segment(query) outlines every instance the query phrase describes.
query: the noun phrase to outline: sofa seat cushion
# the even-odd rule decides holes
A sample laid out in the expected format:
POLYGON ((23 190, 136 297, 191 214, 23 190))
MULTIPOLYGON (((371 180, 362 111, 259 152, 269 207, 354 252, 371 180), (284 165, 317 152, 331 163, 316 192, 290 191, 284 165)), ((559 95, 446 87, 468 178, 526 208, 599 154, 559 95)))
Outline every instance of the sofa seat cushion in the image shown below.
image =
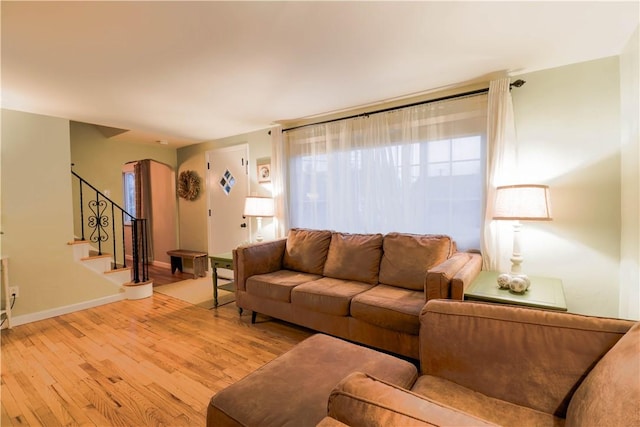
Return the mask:
POLYGON ((388 233, 383 239, 383 254, 380 264, 379 283, 416 290, 424 290, 426 276, 429 269, 448 259, 454 251, 454 244, 450 236, 440 235, 420 235, 396 233, 388 233))
POLYGON ((337 316, 348 316, 350 311, 350 305, 352 297, 375 286, 365 283, 325 277, 314 281, 305 283, 295 287, 292 291, 291 296, 291 300, 292 304, 300 306, 312 311, 324 313, 337 316))
POLYGON ((369 290, 353 297, 351 304, 351 316, 359 320, 388 329, 418 336, 420 325, 418 315, 425 304, 424 292, 415 291, 386 285, 378 285, 369 290))
POLYGON ((246 280, 246 289, 249 294, 268 299, 287 302, 291 302, 291 290, 295 287, 301 284, 319 279, 322 276, 288 270, 280 270, 275 272, 251 276, 246 280))
POLYGON ((326 261, 324 268, 323 275, 329 277, 347 280, 351 280, 373 284, 377 284, 381 255, 382 257, 382 244, 383 238, 382 234, 358 234, 338 233, 334 232, 332 234, 326 261))
POLYGON ((282 262, 285 269, 321 275, 323 271, 331 238, 331 231, 323 230, 295 229, 290 230, 288 234, 282 262))
POLYGON ((336 386, 329 397, 328 410, 328 415, 343 423, 353 427, 420 426, 488 426, 493 424, 477 418, 461 410, 449 406, 440 402, 430 400, 412 392, 363 373, 357 372, 348 376, 336 386))
POLYGON ((560 427, 564 425, 565 420, 543 412, 487 396, 452 382, 438 377, 427 375, 421 375, 411 389, 415 393, 434 401, 440 402, 454 408, 459 408, 469 414, 496 424, 508 426, 547 426, 560 427))
POLYGON ((601 425, 622 426, 640 426, 640 322, 634 325, 605 355, 595 366, 575 392, 567 410, 567 426, 601 425))

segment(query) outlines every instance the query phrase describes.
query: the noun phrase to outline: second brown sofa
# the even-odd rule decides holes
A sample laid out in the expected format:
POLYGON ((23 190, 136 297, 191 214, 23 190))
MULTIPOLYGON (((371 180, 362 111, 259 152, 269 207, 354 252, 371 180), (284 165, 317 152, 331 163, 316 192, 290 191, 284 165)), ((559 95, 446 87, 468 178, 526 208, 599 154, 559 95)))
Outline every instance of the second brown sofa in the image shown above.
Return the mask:
POLYGON ((427 300, 446 298, 463 299, 464 290, 478 274, 483 260, 479 254, 458 252, 451 238, 443 235, 385 234, 350 234, 323 230, 291 229, 287 238, 240 247, 233 251, 237 306, 241 309, 252 310, 254 318, 257 312, 336 336, 417 359, 419 355, 419 314, 427 300))

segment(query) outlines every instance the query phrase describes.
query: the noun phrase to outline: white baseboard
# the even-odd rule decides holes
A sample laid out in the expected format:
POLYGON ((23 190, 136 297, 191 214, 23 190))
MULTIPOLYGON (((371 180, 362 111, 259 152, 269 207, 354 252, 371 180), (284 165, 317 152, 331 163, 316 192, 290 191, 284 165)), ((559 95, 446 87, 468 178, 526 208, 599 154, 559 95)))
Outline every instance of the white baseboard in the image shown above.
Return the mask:
POLYGON ((155 266, 169 269, 171 268, 171 264, 166 262, 163 262, 155 260, 151 263, 155 266))
MULTIPOLYGON (((154 260, 151 264, 159 267, 171 269, 171 265, 170 263, 154 260)), ((133 257, 130 255, 126 255, 126 261, 132 263, 133 261, 133 257)))
POLYGON ((125 296, 124 292, 119 293, 119 294, 79 303, 34 313, 17 316, 12 316, 11 323, 12 327, 33 322, 50 318, 83 310, 118 301, 125 300, 125 296))

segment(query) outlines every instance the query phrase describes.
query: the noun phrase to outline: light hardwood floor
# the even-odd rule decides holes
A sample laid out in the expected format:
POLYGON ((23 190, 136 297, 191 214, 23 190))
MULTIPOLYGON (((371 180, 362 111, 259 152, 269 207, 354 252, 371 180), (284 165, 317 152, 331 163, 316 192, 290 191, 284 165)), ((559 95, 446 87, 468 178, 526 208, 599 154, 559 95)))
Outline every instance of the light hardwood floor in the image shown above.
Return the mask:
POLYGON ((1 334, 1 427, 14 426, 205 426, 206 407, 212 395, 290 349, 313 332, 276 320, 250 324, 250 315, 239 316, 234 303, 214 310, 207 310, 155 292, 152 297, 140 300, 118 302, 5 330, 1 334))
POLYGON ((157 266, 149 265, 149 276, 153 281, 153 286, 155 287, 176 282, 193 278, 193 274, 189 273, 181 272, 177 270, 173 273, 171 273, 171 269, 157 266))

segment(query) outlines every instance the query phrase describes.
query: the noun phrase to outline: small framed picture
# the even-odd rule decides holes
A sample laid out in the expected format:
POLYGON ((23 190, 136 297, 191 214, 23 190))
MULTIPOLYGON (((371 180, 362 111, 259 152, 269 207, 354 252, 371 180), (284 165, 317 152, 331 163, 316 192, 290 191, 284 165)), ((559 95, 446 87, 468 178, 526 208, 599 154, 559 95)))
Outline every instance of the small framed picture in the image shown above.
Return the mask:
POLYGON ((258 162, 257 165, 257 179, 258 183, 266 183, 271 182, 271 166, 270 162, 258 162))

